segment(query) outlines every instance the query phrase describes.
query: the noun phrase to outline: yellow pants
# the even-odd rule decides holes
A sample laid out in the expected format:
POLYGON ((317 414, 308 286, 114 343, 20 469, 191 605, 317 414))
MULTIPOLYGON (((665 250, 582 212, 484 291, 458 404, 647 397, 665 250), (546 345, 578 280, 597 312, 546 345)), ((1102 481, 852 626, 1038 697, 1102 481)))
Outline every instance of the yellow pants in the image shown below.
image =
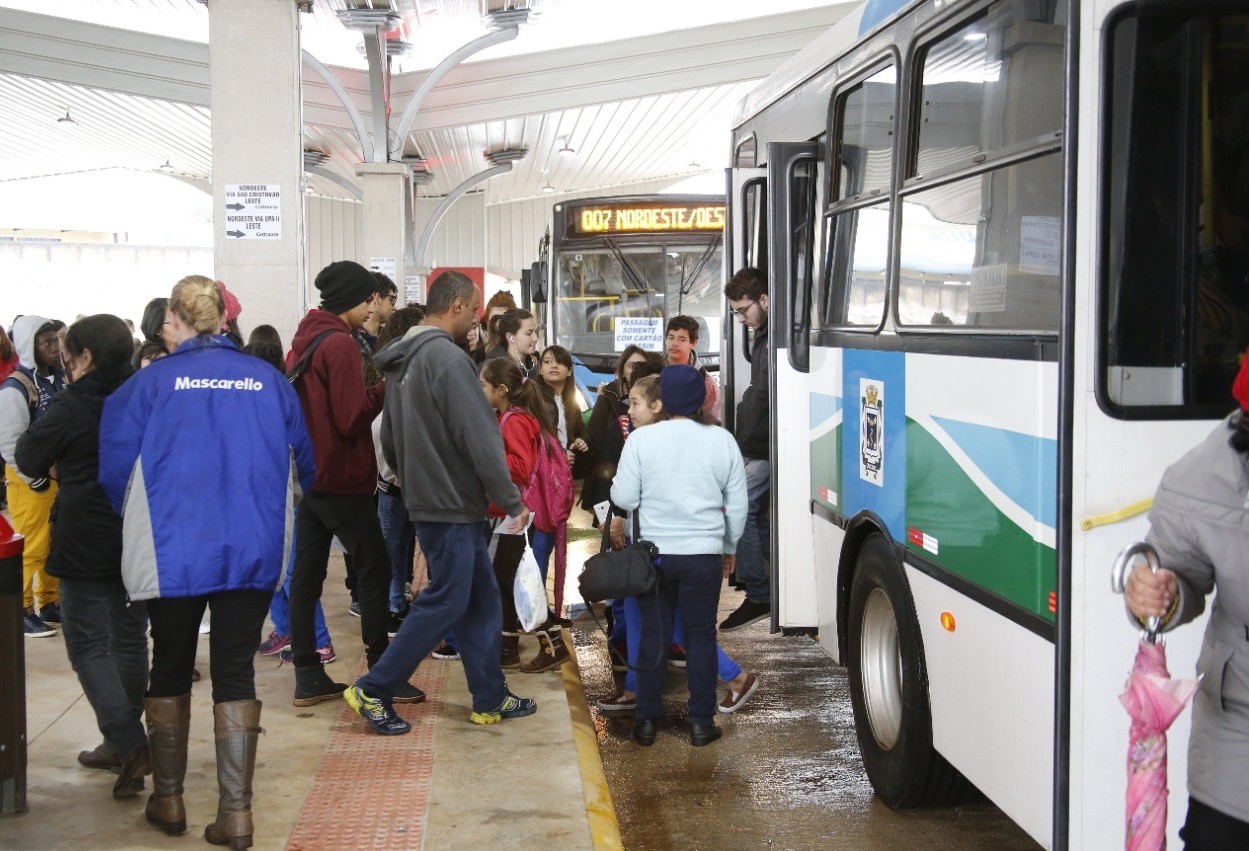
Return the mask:
POLYGON ((25 609, 36 609, 36 580, 38 585, 39 607, 59 602, 59 582, 45 572, 45 566, 51 542, 51 510, 58 491, 57 483, 51 482, 47 490, 35 493, 18 475, 11 465, 6 465, 5 470, 8 503, 14 530, 25 537, 23 555, 23 595, 25 609))

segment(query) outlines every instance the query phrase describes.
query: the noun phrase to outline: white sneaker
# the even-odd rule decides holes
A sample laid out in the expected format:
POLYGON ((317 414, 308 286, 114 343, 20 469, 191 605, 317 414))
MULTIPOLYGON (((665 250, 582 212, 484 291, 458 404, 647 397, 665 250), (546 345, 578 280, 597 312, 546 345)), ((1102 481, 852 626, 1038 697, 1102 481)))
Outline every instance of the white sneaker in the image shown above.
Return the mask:
POLYGON ((736 692, 730 687, 726 696, 718 705, 718 711, 723 714, 734 713, 746 703, 756 690, 759 684, 759 680, 755 674, 749 673, 741 691, 736 692))

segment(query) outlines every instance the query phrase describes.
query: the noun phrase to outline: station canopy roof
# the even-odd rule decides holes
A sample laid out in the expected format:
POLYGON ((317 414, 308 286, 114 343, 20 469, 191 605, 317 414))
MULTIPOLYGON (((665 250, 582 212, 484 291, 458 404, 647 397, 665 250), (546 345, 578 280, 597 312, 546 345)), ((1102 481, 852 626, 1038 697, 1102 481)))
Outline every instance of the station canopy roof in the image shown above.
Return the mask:
MULTIPOLYGON (((370 85, 361 32, 343 25, 353 9, 391 11, 391 151, 408 158, 421 157, 433 175, 420 194, 440 196, 488 166, 484 153, 509 147, 529 150, 512 172, 485 183, 488 204, 587 190, 614 191, 629 184, 720 172, 728 163, 730 125, 739 101, 751 88, 858 4, 810 0, 772 0, 765 6, 753 0, 328 0, 312 0, 311 13, 300 14, 302 47, 339 78, 370 128, 370 85), (491 31, 487 12, 529 11, 516 39, 487 48, 455 68, 433 89, 405 139, 393 138, 398 116, 427 71, 459 47, 491 31)), ((211 175, 207 8, 198 0, 0 0, 0 182, 116 168, 173 176, 206 188, 211 175)), ((304 144, 310 190, 328 196, 352 197, 359 191, 354 167, 364 156, 346 112, 322 79, 304 64, 304 144)))

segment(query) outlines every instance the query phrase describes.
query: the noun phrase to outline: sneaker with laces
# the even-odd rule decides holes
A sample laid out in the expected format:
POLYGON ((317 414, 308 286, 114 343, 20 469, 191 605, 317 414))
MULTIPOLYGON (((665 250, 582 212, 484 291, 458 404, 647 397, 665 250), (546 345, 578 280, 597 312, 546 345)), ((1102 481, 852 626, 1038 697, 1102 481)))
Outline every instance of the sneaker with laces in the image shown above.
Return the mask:
POLYGON ((387 629, 388 637, 394 638, 402 625, 406 613, 397 613, 392 611, 388 613, 387 624, 387 629))
POLYGON ((723 700, 718 705, 718 712, 724 714, 734 713, 744 705, 755 692, 759 684, 758 677, 753 673, 748 673, 745 683, 740 691, 734 691, 731 686, 723 700))
POLYGON ((669 646, 667 662, 669 667, 683 669, 687 667, 687 663, 686 652, 682 646, 674 643, 669 646))
POLYGON ((448 644, 444 642, 439 647, 432 651, 431 656, 436 659, 447 661, 459 660, 461 657, 459 653, 448 644))
POLYGON ((399 735, 409 733, 411 725, 397 715, 389 701, 367 696, 358 686, 351 685, 343 693, 343 697, 350 708, 367 721, 376 733, 383 735, 399 735))
POLYGON ((473 712, 469 718, 472 723, 481 725, 497 723, 502 720, 522 717, 534 714, 537 709, 536 701, 531 698, 520 698, 508 692, 500 705, 493 710, 486 712, 473 712))
POLYGON ((360 618, 361 616, 359 605, 358 601, 352 601, 349 606, 348 612, 352 617, 360 618))
POLYGON ((269 637, 259 646, 258 651, 259 655, 266 656, 274 655, 278 654, 290 644, 290 635, 280 635, 275 631, 270 633, 269 637))
POLYGON ((426 695, 421 689, 406 682, 404 682, 395 688, 392 700, 395 703, 417 703, 422 702, 426 699, 426 695))
POLYGON ((49 637, 57 634, 55 629, 51 627, 45 622, 32 610, 26 612, 23 621, 25 637, 30 638, 45 637, 49 637))
POLYGON ((771 616, 771 604, 752 601, 747 597, 739 607, 720 623, 719 628, 721 632, 729 632, 739 629, 763 619, 771 616))
POLYGON ((336 654, 331 642, 323 647, 318 648, 316 652, 322 664, 328 664, 336 660, 336 654))
POLYGON ((62 624, 61 608, 58 603, 49 603, 39 608, 39 616, 45 623, 52 624, 62 624))

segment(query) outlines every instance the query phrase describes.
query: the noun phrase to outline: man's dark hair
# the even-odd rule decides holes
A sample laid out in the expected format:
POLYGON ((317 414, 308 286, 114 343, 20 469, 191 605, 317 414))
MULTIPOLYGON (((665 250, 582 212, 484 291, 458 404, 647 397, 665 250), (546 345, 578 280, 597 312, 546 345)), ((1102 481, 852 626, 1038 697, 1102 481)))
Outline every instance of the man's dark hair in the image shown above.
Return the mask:
POLYGON ((268 363, 280 372, 285 374, 286 370, 281 347, 270 342, 256 341, 247 344, 240 349, 242 353, 250 355, 268 363))
POLYGON ((386 297, 392 294, 397 295, 397 287, 393 280, 385 274, 374 270, 373 274, 376 279, 378 284, 377 291, 381 296, 386 297))
POLYGON ((692 343, 696 343, 699 338, 699 327, 698 322, 695 318, 685 315, 678 315, 673 317, 668 321, 665 333, 680 330, 685 330, 688 334, 689 338, 692 343))
POLYGON ((737 300, 744 299, 757 300, 768 293, 767 279, 763 272, 754 267, 744 267, 734 274, 727 283, 724 290, 726 297, 730 300, 737 300))
POLYGON ((377 344, 378 349, 394 339, 403 337, 412 326, 419 325, 426 315, 424 309, 418 305, 409 305, 395 311, 385 325, 379 329, 377 344))
POLYGON ((470 304, 475 285, 465 274, 451 270, 441 273, 429 286, 426 308, 426 316, 444 315, 451 311, 454 301, 459 298, 470 304))
POLYGON ((133 352, 133 339, 127 326, 121 318, 108 314, 98 314, 83 318, 70 326, 65 337, 65 348, 70 355, 79 355, 85 350, 91 351, 95 369, 104 375, 114 379, 122 377, 128 372, 133 352))

